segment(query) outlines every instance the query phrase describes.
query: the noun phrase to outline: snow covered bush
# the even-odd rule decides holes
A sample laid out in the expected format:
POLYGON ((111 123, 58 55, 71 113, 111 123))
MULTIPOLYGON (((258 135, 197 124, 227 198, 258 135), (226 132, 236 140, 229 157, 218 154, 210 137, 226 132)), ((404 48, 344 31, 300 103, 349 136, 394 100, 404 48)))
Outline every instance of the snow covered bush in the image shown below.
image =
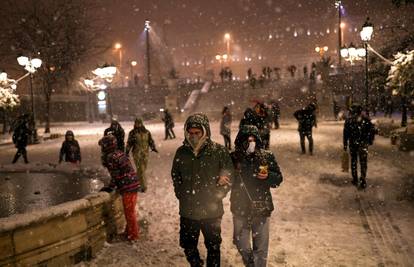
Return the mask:
POLYGON ((19 105, 20 103, 20 101, 18 95, 13 93, 10 89, 5 89, 0 87, 0 109, 10 109, 15 107, 19 105))
POLYGON ((414 92, 414 49, 406 53, 398 53, 394 56, 395 58, 391 67, 388 74, 388 81, 387 85, 393 90, 393 94, 398 94, 408 96, 412 96, 414 92))

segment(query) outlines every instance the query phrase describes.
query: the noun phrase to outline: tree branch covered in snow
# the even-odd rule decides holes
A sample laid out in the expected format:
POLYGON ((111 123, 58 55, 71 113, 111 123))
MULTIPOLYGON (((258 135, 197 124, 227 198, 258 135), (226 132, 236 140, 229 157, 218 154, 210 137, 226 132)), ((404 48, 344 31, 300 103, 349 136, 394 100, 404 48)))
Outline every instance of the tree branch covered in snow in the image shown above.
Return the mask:
POLYGON ((20 101, 18 95, 14 94, 11 90, 0 87, 0 109, 10 109, 15 107, 19 105, 20 103, 20 101))
POLYGON ((394 59, 393 64, 390 69, 388 75, 388 81, 387 85, 396 93, 404 95, 413 95, 414 89, 414 49, 406 53, 398 53, 394 56, 395 60, 394 59))

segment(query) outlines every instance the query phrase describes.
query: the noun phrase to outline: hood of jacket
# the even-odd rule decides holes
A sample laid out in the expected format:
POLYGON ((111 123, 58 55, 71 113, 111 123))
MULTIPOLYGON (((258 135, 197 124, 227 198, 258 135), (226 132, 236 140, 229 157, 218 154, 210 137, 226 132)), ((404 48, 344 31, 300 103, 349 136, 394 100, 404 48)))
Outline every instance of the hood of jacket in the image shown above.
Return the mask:
POLYGON ((197 155, 206 142, 206 141, 210 140, 211 135, 210 126, 208 118, 205 114, 199 113, 195 113, 197 114, 190 115, 187 119, 184 125, 184 132, 185 138, 184 145, 190 146, 195 154, 197 155), (202 130, 203 134, 197 147, 193 147, 189 141, 189 137, 188 130, 188 129, 192 128, 198 128, 202 130))
POLYGON ((76 139, 75 138, 73 131, 69 130, 65 133, 65 140, 68 140, 68 137, 71 136, 72 136, 72 141, 76 139))
POLYGON ((240 129, 235 140, 235 149, 240 151, 244 151, 243 144, 243 143, 247 142, 249 136, 254 136, 255 138, 256 146, 258 149, 262 149, 263 147, 262 141, 260 137, 259 131, 257 127, 252 125, 243 125, 240 129))

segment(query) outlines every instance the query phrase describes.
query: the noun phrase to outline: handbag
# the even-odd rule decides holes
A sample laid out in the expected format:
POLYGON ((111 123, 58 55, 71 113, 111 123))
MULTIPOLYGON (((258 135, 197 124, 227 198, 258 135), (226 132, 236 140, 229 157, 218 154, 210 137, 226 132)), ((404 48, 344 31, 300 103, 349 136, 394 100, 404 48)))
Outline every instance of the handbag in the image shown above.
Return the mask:
POLYGON ((341 158, 342 173, 343 172, 348 172, 349 170, 349 155, 347 151, 343 151, 341 158))
POLYGON ((260 217, 269 212, 271 212, 271 210, 269 208, 268 202, 263 200, 253 200, 245 184, 241 175, 242 174, 239 174, 241 185, 244 189, 248 197, 250 204, 250 216, 253 217, 260 217))

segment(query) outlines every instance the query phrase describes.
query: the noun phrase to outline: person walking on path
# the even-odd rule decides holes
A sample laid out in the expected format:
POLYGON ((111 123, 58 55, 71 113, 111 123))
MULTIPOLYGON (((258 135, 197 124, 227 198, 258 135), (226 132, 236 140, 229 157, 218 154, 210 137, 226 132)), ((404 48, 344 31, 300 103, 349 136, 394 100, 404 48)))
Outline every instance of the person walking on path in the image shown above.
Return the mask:
POLYGON ((270 117, 269 112, 264 103, 257 102, 253 109, 249 108, 245 110, 243 117, 240 122, 239 129, 245 125, 252 125, 257 127, 264 147, 266 149, 268 149, 270 145, 270 133, 271 121, 270 117))
POLYGON ((222 114, 222 118, 220 124, 220 134, 223 136, 224 140, 224 144, 226 148, 230 151, 231 149, 231 126, 232 118, 230 110, 226 105, 223 109, 222 114))
POLYGON ((267 262, 269 241, 269 231, 270 217, 274 207, 270 189, 278 186, 282 183, 283 178, 275 158, 272 152, 268 150, 264 150, 258 130, 255 126, 243 126, 240 130, 235 141, 235 150, 231 155, 236 172, 232 186, 230 201, 234 227, 233 241, 242 257, 244 265, 250 267, 265 267, 267 262))
POLYGON ((165 109, 164 111, 164 115, 162 119, 164 123, 165 129, 165 139, 163 140, 171 139, 175 139, 176 137, 174 132, 173 129, 175 125, 174 126, 174 121, 172 116, 168 109, 165 109))
POLYGON ((367 186, 366 180, 368 160, 368 147, 373 144, 375 136, 375 128, 370 119, 362 114, 362 106, 355 104, 351 106, 351 116, 345 120, 343 135, 343 147, 345 152, 349 146, 349 150, 351 158, 351 162, 352 184, 361 189, 365 189, 367 186), (359 179, 357 171, 358 159, 360 164, 360 171, 361 175, 359 179))
POLYGON ((297 110, 294 114, 294 116, 298 122, 298 130, 300 138, 300 142, 301 150, 302 154, 306 154, 305 140, 305 136, 308 140, 309 144, 309 151, 310 155, 313 155, 313 146, 314 148, 312 132, 313 127, 317 128, 315 111, 316 107, 315 104, 311 103, 306 107, 300 110, 297 110))
POLYGON ((29 124, 28 115, 23 115, 19 120, 18 124, 14 129, 12 140, 15 145, 17 149, 17 151, 13 159, 12 164, 16 163, 20 156, 23 156, 24 161, 26 164, 29 163, 27 157, 27 153, 26 148, 28 144, 29 138, 30 137, 32 132, 28 124, 29 124))
POLYGON ((76 141, 74 135, 73 131, 69 130, 68 130, 65 135, 65 140, 62 144, 59 156, 59 164, 63 161, 72 163, 77 164, 81 162, 81 153, 79 144, 77 140, 76 141))
POLYGON ((180 228, 180 245, 183 249, 190 266, 194 267, 203 266, 204 262, 200 257, 198 247, 199 236, 201 231, 204 237, 205 243, 207 250, 207 266, 220 266, 221 226, 221 220, 224 213, 222 201, 230 189, 230 184, 234 172, 233 165, 228 150, 223 146, 211 140, 211 133, 208 118, 203 114, 195 114, 188 117, 184 127, 185 139, 183 145, 177 149, 173 162, 171 173, 175 194, 179 202, 180 228))
POLYGON ((129 132, 126 150, 126 154, 129 155, 129 152, 132 151, 132 153, 137 172, 138 178, 140 182, 142 192, 146 192, 147 188, 147 181, 145 173, 147 168, 150 148, 154 152, 158 153, 150 132, 146 129, 141 118, 135 118, 134 128, 129 132))
POLYGON ((125 144, 124 140, 125 136, 125 132, 121 125, 120 124, 116 119, 112 119, 111 124, 109 128, 105 129, 104 134, 104 136, 111 134, 117 139, 117 145, 119 150, 124 151, 125 149, 125 144))
POLYGON ((110 192, 117 188, 122 197, 124 211, 126 222, 126 229, 120 238, 131 241, 137 240, 139 236, 139 228, 137 222, 137 214, 135 209, 138 197, 137 193, 140 187, 140 184, 131 162, 125 152, 119 150, 116 142, 116 138, 112 135, 106 135, 98 143, 101 148, 101 158, 103 166, 107 168, 110 174, 111 178, 109 185, 102 188, 101 191, 110 192))
POLYGON ((277 101, 272 101, 271 103, 271 107, 272 121, 274 124, 275 129, 279 129, 280 125, 279 123, 280 117, 280 109, 279 105, 277 101))

